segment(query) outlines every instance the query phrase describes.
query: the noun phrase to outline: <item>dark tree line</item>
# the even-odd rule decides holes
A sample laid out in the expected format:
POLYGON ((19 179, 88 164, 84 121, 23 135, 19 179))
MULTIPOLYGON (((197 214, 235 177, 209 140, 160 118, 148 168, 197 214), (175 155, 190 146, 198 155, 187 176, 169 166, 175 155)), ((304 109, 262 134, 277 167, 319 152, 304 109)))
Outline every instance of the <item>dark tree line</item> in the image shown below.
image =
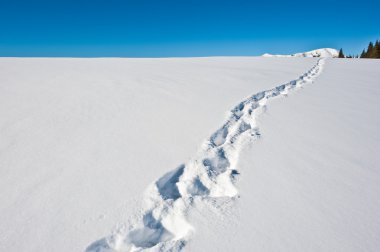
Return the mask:
MULTIPOLYGON (((376 43, 370 42, 367 48, 363 50, 360 56, 360 58, 380 58, 380 41, 376 40, 376 43)), ((359 55, 353 56, 355 55, 348 55, 346 56, 343 51, 343 49, 340 49, 339 53, 338 58, 359 58, 359 55)))
POLYGON ((360 56, 360 58, 380 58, 380 43, 377 39, 375 43, 370 42, 367 48, 367 50, 363 50, 360 56))

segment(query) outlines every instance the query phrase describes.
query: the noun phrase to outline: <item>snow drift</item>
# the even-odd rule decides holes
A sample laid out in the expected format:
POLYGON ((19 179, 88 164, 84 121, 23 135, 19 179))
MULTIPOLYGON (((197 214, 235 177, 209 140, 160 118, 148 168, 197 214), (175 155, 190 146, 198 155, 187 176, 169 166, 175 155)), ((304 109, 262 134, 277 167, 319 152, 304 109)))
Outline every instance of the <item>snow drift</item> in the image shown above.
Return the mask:
POLYGON ((268 53, 261 55, 264 57, 338 57, 339 53, 338 50, 330 48, 320 48, 322 49, 318 49, 302 53, 297 53, 289 55, 276 55, 268 54, 268 53))

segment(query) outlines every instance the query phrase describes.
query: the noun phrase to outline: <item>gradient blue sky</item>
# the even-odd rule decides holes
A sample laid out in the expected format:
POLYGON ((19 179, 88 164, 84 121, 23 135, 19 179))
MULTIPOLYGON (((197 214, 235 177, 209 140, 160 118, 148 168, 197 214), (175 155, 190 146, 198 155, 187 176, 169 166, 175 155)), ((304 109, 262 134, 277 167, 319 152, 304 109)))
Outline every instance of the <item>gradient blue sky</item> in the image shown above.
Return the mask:
POLYGON ((233 0, 229 1, 197 0, 163 0, 159 1, 137 0, 65 0, 40 1, 0 0, 0 56, 55 56, 88 57, 116 56, 121 57, 160 57, 183 56, 244 55, 259 55, 266 52, 287 54, 324 47, 342 48, 349 53, 360 53, 369 41, 380 38, 379 17, 380 1, 353 1, 338 2, 322 0, 316 1, 261 1, 233 0))

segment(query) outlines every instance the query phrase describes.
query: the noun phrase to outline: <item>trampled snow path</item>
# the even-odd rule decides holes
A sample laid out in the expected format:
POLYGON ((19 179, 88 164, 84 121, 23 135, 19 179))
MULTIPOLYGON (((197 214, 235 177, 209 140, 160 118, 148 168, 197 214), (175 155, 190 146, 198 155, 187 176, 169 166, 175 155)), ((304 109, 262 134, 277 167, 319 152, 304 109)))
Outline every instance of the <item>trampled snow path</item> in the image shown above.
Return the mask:
POLYGON ((269 90, 262 91, 244 100, 231 110, 226 122, 204 142, 196 155, 185 164, 159 178, 147 189, 145 198, 146 206, 141 219, 127 227, 120 228, 111 235, 93 243, 87 248, 85 252, 138 251, 179 251, 185 246, 194 229, 186 217, 196 198, 202 200, 221 198, 235 199, 239 192, 234 185, 236 176, 239 174, 237 170, 237 162, 240 151, 246 144, 260 137, 260 133, 256 121, 257 116, 264 110, 268 100, 286 95, 291 91, 298 89, 307 83, 313 82, 323 69, 325 59, 319 59, 315 66, 298 78, 269 90))

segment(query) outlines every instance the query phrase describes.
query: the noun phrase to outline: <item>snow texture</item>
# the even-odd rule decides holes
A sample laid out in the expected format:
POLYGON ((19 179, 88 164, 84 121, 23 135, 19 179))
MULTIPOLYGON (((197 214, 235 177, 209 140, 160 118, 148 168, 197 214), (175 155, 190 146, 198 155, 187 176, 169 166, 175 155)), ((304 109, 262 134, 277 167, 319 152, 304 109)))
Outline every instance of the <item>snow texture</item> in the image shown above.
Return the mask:
POLYGON ((100 58, 92 59, 70 58, 0 58, 0 248, 5 251, 53 251, 57 252, 82 251, 93 241, 105 235, 115 226, 122 226, 132 216, 140 217, 142 194, 150 183, 188 159, 190 155, 196 152, 200 145, 224 120, 226 112, 248 94, 255 93, 297 76, 315 63, 315 59, 291 59, 248 57, 212 57, 208 58, 178 58, 156 59, 100 58))
POLYGON ((380 146, 380 118, 377 114, 380 107, 379 71, 380 61, 353 59, 326 59, 324 70, 313 85, 309 85, 294 95, 290 95, 285 99, 277 99, 270 103, 266 112, 257 119, 262 136, 256 143, 240 152, 238 186, 240 198, 231 205, 222 209, 209 209, 212 204, 200 202, 198 210, 188 217, 196 231, 186 247, 186 251, 263 251, 267 252, 288 251, 304 251, 355 252, 360 251, 377 252, 380 245, 380 214, 380 157, 378 153, 380 146))
POLYGON ((141 251, 147 249, 162 251, 179 251, 184 247, 194 231, 193 226, 187 221, 186 217, 193 206, 193 202, 197 197, 206 200, 221 198, 229 198, 233 199, 238 196, 238 191, 234 184, 235 177, 238 173, 237 166, 239 154, 245 144, 260 137, 260 133, 256 121, 256 117, 261 114, 269 100, 282 96, 286 96, 289 92, 299 88, 308 83, 312 82, 321 72, 325 59, 320 59, 315 66, 298 78, 269 90, 265 90, 250 97, 240 103, 230 111, 230 115, 227 120, 202 146, 198 153, 185 164, 180 166, 175 170, 166 174, 150 186, 146 193, 146 208, 143 212, 142 220, 127 227, 123 227, 110 236, 94 243, 87 248, 87 252, 116 251, 141 251))

